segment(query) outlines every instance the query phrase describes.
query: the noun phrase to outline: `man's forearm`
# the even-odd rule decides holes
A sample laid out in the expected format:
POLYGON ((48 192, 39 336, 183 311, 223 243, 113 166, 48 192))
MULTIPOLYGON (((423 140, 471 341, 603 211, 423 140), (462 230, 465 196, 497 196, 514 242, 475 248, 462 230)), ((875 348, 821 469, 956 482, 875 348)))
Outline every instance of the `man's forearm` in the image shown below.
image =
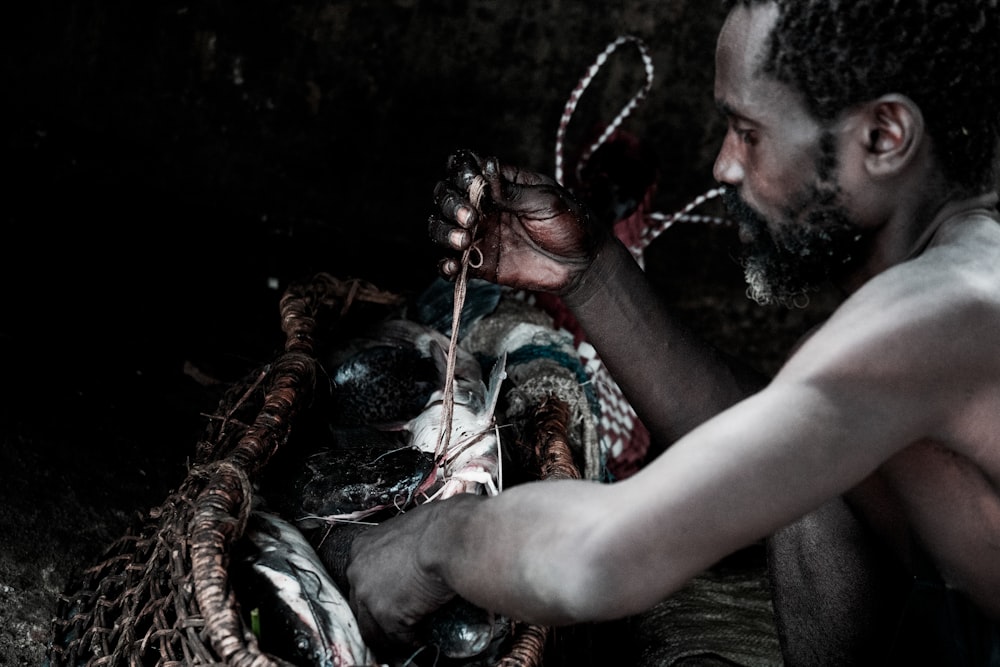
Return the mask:
MULTIPOLYGON (((429 535, 420 541, 419 565, 471 602, 518 619, 550 625, 573 623, 580 617, 595 618, 608 614, 613 598, 597 599, 593 563, 601 562, 602 553, 584 547, 609 509, 604 497, 609 485, 577 480, 553 480, 517 485, 494 497, 464 495, 429 504, 436 515, 428 525, 429 535)), ((613 578, 613 573, 602 573, 601 579, 613 578)))
POLYGON ((715 349, 695 335, 663 306, 643 272, 620 242, 611 238, 602 248, 593 264, 575 289, 564 298, 609 370, 658 444, 664 448, 702 422, 762 387, 765 381, 743 368, 736 368, 715 349))

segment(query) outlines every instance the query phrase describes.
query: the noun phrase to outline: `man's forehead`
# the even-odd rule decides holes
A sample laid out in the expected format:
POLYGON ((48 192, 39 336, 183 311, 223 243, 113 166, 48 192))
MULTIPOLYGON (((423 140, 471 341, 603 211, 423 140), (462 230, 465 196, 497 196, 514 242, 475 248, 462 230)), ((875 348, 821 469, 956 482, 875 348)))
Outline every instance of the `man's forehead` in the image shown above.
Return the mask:
POLYGON ((730 12, 719 35, 716 53, 716 97, 718 106, 726 113, 738 113, 747 101, 740 99, 740 91, 748 92, 748 84, 762 77, 761 69, 771 30, 778 16, 778 7, 774 2, 749 5, 738 4, 730 12))
POLYGON ((732 57, 737 57, 746 61, 754 67, 758 67, 762 61, 771 31, 779 15, 778 5, 772 1, 762 4, 738 5, 731 10, 720 32, 718 43, 718 49, 725 52, 732 57))

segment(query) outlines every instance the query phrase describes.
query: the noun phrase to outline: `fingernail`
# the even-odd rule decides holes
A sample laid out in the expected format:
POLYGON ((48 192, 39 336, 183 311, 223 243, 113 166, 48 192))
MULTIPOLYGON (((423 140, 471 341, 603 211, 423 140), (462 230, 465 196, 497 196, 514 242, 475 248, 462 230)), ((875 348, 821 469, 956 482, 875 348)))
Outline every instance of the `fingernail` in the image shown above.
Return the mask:
POLYGON ((456 218, 458 222, 464 226, 468 226, 469 223, 472 216, 472 208, 465 206, 460 206, 456 212, 456 218))
POLYGON ((467 243, 468 233, 464 229, 455 229, 450 232, 449 237, 451 246, 457 249, 464 249, 467 243))

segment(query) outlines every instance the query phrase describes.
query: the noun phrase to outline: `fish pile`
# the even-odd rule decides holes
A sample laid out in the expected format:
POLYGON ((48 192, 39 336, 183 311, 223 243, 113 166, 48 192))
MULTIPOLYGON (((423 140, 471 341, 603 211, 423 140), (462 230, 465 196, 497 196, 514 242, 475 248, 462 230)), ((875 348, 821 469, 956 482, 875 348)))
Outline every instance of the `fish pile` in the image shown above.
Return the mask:
MULTIPOLYGON (((328 394, 310 409, 305 427, 293 431, 293 437, 269 464, 258 489, 260 505, 246 531, 232 569, 238 598, 247 610, 259 607, 260 644, 269 654, 296 664, 328 666, 373 664, 373 656, 356 635, 356 622, 343 600, 349 596, 346 574, 352 540, 366 527, 411 506, 463 493, 498 493, 503 486, 501 432, 496 418, 501 387, 506 377, 504 354, 494 360, 486 383, 480 360, 458 346, 454 363, 450 438, 444 438, 444 393, 450 338, 436 327, 401 316, 384 319, 323 356, 330 381, 328 394)), ((408 663, 419 667, 421 663, 470 667, 495 663, 510 635, 510 622, 458 598, 425 623, 426 649, 408 663)))
POLYGON ((479 361, 458 347, 454 373, 454 393, 447 451, 439 451, 444 423, 443 387, 445 382, 447 338, 434 328, 399 317, 381 322, 373 330, 354 340, 331 358, 330 418, 290 446, 294 454, 274 462, 271 487, 264 494, 299 525, 305 527, 371 518, 384 511, 398 512, 413 504, 463 493, 498 493, 500 486, 500 438, 495 417, 500 388, 506 375, 503 356, 493 365, 488 386, 483 382, 479 361))
MULTIPOLYGON (((236 594, 271 606, 268 618, 260 613, 261 637, 282 638, 281 646, 268 642, 268 653, 300 664, 328 666, 343 664, 330 657, 352 655, 356 661, 372 658, 350 638, 355 621, 341 601, 350 596, 346 575, 353 539, 371 525, 414 506, 463 493, 496 494, 509 484, 538 477, 537 462, 518 445, 518 433, 530 414, 550 395, 559 398, 570 408, 571 438, 577 443, 576 462, 581 470, 597 461, 593 397, 569 333, 554 330, 550 316, 484 281, 471 281, 458 327, 458 345, 452 349, 452 294, 450 282, 440 281, 426 290, 405 315, 401 312, 368 324, 351 338, 337 342, 319 356, 330 382, 265 470, 256 495, 268 517, 251 526, 239 562, 243 590, 236 594), (344 627, 339 631, 321 630, 339 617, 344 627), (451 404, 445 405, 445 385, 452 378, 451 404), (302 539, 291 539, 292 531, 301 531, 302 539), (320 601, 330 609, 319 614, 320 601), (278 545, 272 536, 287 536, 278 545), (340 595, 327 593, 331 585, 340 595), (299 630, 281 630, 283 624, 299 630)), ((423 647, 405 664, 474 667, 496 664, 513 641, 512 622, 457 598, 425 622, 423 647)))

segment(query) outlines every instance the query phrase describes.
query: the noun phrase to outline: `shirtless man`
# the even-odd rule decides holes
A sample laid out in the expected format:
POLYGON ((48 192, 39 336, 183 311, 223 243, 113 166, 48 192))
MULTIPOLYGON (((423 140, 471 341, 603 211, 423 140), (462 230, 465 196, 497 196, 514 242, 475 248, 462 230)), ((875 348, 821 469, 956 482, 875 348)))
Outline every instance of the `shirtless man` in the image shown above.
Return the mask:
MULTIPOLYGON (((758 384, 689 334, 661 304, 624 246, 593 222, 571 195, 547 178, 461 152, 450 160, 450 176, 434 193, 442 214, 431 220, 430 237, 455 251, 477 242, 484 263, 472 274, 498 283, 561 294, 656 440, 672 444, 638 473, 620 482, 554 481, 518 485, 495 497, 467 496, 425 505, 384 523, 358 538, 349 575, 354 605, 366 636, 373 642, 412 642, 415 623, 456 594, 517 619, 548 625, 615 619, 646 610, 726 555, 765 537, 770 545, 777 617, 787 664, 882 664, 905 601, 896 584, 935 579, 950 610, 963 603, 980 635, 979 660, 1000 661, 1000 219, 996 210, 1000 10, 995 0, 922 1, 736 0, 719 35, 714 96, 729 125, 714 170, 747 251, 745 265, 752 296, 763 302, 790 302, 827 279, 842 288, 846 298, 824 325, 803 341, 772 380, 758 384), (481 173, 490 187, 481 215, 469 204, 468 186, 481 173)), ((456 276, 458 261, 445 259, 442 274, 456 276)))

